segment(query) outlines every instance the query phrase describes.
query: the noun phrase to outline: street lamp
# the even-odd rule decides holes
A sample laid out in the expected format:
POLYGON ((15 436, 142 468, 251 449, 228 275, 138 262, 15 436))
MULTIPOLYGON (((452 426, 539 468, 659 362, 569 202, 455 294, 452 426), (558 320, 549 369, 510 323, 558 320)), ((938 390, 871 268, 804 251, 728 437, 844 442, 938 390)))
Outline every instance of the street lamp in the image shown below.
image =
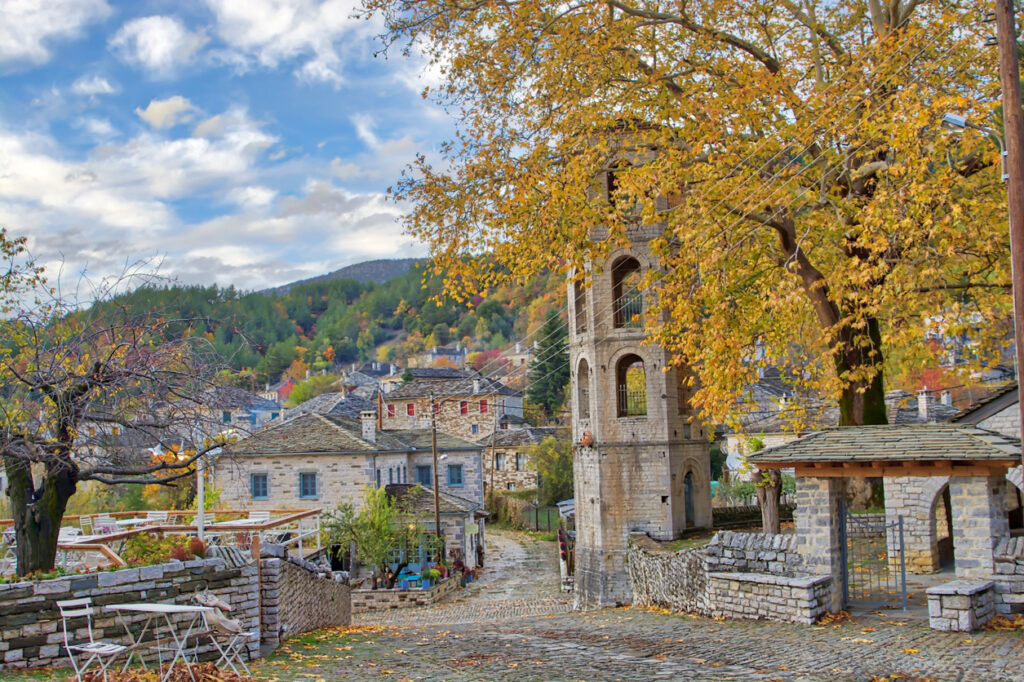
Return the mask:
POLYGON ((1007 163, 1007 150, 1002 136, 996 130, 972 123, 964 116, 952 113, 947 113, 943 115, 942 126, 947 129, 954 132, 962 132, 964 129, 969 128, 976 130, 995 139, 999 145, 1001 162, 1001 178, 1004 183, 1008 180, 1007 163))

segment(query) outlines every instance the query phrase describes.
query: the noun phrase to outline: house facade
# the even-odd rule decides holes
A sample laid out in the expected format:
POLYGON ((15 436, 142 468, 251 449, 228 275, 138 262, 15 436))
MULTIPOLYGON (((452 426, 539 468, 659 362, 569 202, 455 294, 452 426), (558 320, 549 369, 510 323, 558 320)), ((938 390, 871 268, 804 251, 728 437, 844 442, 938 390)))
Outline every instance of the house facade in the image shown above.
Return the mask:
MULTIPOLYGON (((214 465, 213 483, 221 492, 221 505, 241 509, 292 508, 333 508, 340 502, 357 504, 362 500, 364 487, 408 483, 433 487, 433 462, 430 430, 402 430, 383 432, 376 428, 376 412, 366 411, 357 419, 341 415, 306 414, 270 427, 226 447, 214 465)), ((483 469, 479 445, 446 434, 438 433, 438 490, 483 505, 483 469)))
POLYGON ((508 430, 499 430, 477 442, 484 448, 483 459, 485 482, 485 490, 519 490, 537 488, 539 482, 537 469, 530 456, 532 448, 548 437, 569 439, 568 430, 551 427, 528 427, 508 430))
POLYGON ((504 416, 523 418, 523 403, 521 393, 487 377, 477 375, 459 379, 415 379, 395 388, 381 397, 381 427, 384 431, 431 428, 435 418, 438 431, 468 440, 475 441, 492 433, 504 416), (436 415, 432 408, 432 399, 436 407, 436 415))

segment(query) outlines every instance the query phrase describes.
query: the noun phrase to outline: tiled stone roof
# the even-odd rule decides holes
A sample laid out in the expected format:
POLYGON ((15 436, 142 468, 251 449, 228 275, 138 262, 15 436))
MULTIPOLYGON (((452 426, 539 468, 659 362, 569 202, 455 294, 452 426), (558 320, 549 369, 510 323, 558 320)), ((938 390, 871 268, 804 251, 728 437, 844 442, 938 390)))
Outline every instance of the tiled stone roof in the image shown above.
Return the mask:
MULTIPOLYGON (((375 430, 375 443, 363 438, 360 420, 351 417, 310 413, 272 426, 226 447, 225 455, 305 454, 354 454, 376 452, 400 452, 431 450, 431 433, 429 429, 375 430)), ((481 446, 451 435, 437 432, 437 446, 439 450, 480 450, 481 446)))
POLYGON ((325 415, 342 415, 352 417, 358 417, 363 410, 377 410, 377 401, 349 394, 337 393, 327 393, 316 396, 294 408, 287 410, 282 416, 284 422, 303 415, 313 413, 325 415))
POLYGON ((385 395, 385 400, 396 400, 410 398, 424 398, 432 395, 437 397, 478 396, 501 395, 517 396, 521 393, 487 377, 468 377, 470 378, 436 380, 430 379, 416 379, 397 387, 385 395), (474 385, 479 381, 479 390, 474 392, 474 385))
POLYGON ((244 409, 275 410, 279 409, 279 403, 269 400, 247 390, 235 387, 217 387, 204 392, 201 397, 202 403, 209 407, 219 409, 244 409))
POLYGON ((1005 460, 1020 457, 1020 443, 999 434, 969 426, 946 424, 908 424, 900 425, 854 426, 822 430, 785 444, 764 449, 747 457, 753 463, 912 461, 937 460, 960 461, 1005 460))
MULTIPOLYGON (((418 515, 432 515, 434 511, 434 496, 432 490, 416 484, 388 484, 385 488, 387 495, 394 498, 398 503, 405 506, 412 513, 418 515)), ((438 509, 441 514, 452 514, 467 515, 478 509, 480 505, 467 499, 446 493, 441 491, 438 496, 438 509)))
MULTIPOLYGON (((567 429, 555 427, 540 427, 526 426, 528 427, 494 431, 494 447, 511 447, 536 444, 541 442, 545 438, 549 436, 569 438, 567 429)), ((488 447, 492 444, 491 436, 489 435, 477 441, 483 447, 488 447)))
POLYGON ((958 423, 976 423, 996 413, 1017 402, 1018 382, 1012 382, 989 394, 984 398, 972 404, 952 417, 951 421, 958 423))

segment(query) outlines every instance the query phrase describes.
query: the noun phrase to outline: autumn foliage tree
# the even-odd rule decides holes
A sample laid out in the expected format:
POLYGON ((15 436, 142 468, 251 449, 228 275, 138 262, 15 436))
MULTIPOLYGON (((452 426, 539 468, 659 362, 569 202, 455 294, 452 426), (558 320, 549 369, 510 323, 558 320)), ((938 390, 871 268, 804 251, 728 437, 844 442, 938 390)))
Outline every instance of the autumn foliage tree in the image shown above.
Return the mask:
POLYGON ((973 130, 954 137, 939 126, 944 112, 956 112, 996 128, 999 85, 995 51, 985 47, 977 2, 901 0, 752 0, 748 2, 644 0, 565 3, 542 0, 483 0, 461 4, 437 0, 365 0, 366 12, 384 17, 387 42, 422 50, 444 77, 432 95, 458 117, 457 136, 441 149, 441 164, 420 157, 392 192, 412 204, 406 228, 431 246, 450 293, 460 297, 550 269, 577 276, 644 225, 660 262, 643 284, 657 292, 656 314, 644 316, 650 332, 697 378, 693 401, 709 422, 722 422, 765 363, 780 365, 802 387, 838 399, 843 425, 885 423, 884 376, 889 356, 916 363, 929 351, 922 338, 941 312, 941 333, 953 335, 970 329, 980 363, 995 357, 1009 330, 1009 255, 997 147, 973 130))
MULTIPOLYGON (((5 400, 0 403, 0 454, 7 479, 6 492, 14 521, 18 575, 54 568, 59 530, 68 502, 81 482, 170 485, 194 474, 196 458, 220 444, 218 437, 207 437, 220 429, 200 400, 218 370, 203 336, 187 335, 188 321, 163 319, 125 309, 88 308, 58 297, 24 256, 24 242, 0 232, 0 247, 8 276, 4 283, 4 318, 0 323, 0 376, 5 400), (159 453, 185 453, 166 458, 159 453)), ((110 291, 102 288, 91 295, 101 298, 110 291)))

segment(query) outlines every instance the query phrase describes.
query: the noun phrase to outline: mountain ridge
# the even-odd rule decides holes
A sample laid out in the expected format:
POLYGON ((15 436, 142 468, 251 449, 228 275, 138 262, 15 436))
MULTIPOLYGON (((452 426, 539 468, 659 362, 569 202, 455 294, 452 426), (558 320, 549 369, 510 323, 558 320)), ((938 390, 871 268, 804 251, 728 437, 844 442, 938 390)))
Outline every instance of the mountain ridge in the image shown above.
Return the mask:
POLYGON ((280 296, 287 295, 294 287, 310 283, 340 279, 350 279, 362 283, 372 282, 382 284, 396 276, 404 275, 416 265, 425 262, 425 258, 405 258, 403 259, 378 259, 352 264, 324 274, 257 291, 256 293, 272 296, 280 296))

